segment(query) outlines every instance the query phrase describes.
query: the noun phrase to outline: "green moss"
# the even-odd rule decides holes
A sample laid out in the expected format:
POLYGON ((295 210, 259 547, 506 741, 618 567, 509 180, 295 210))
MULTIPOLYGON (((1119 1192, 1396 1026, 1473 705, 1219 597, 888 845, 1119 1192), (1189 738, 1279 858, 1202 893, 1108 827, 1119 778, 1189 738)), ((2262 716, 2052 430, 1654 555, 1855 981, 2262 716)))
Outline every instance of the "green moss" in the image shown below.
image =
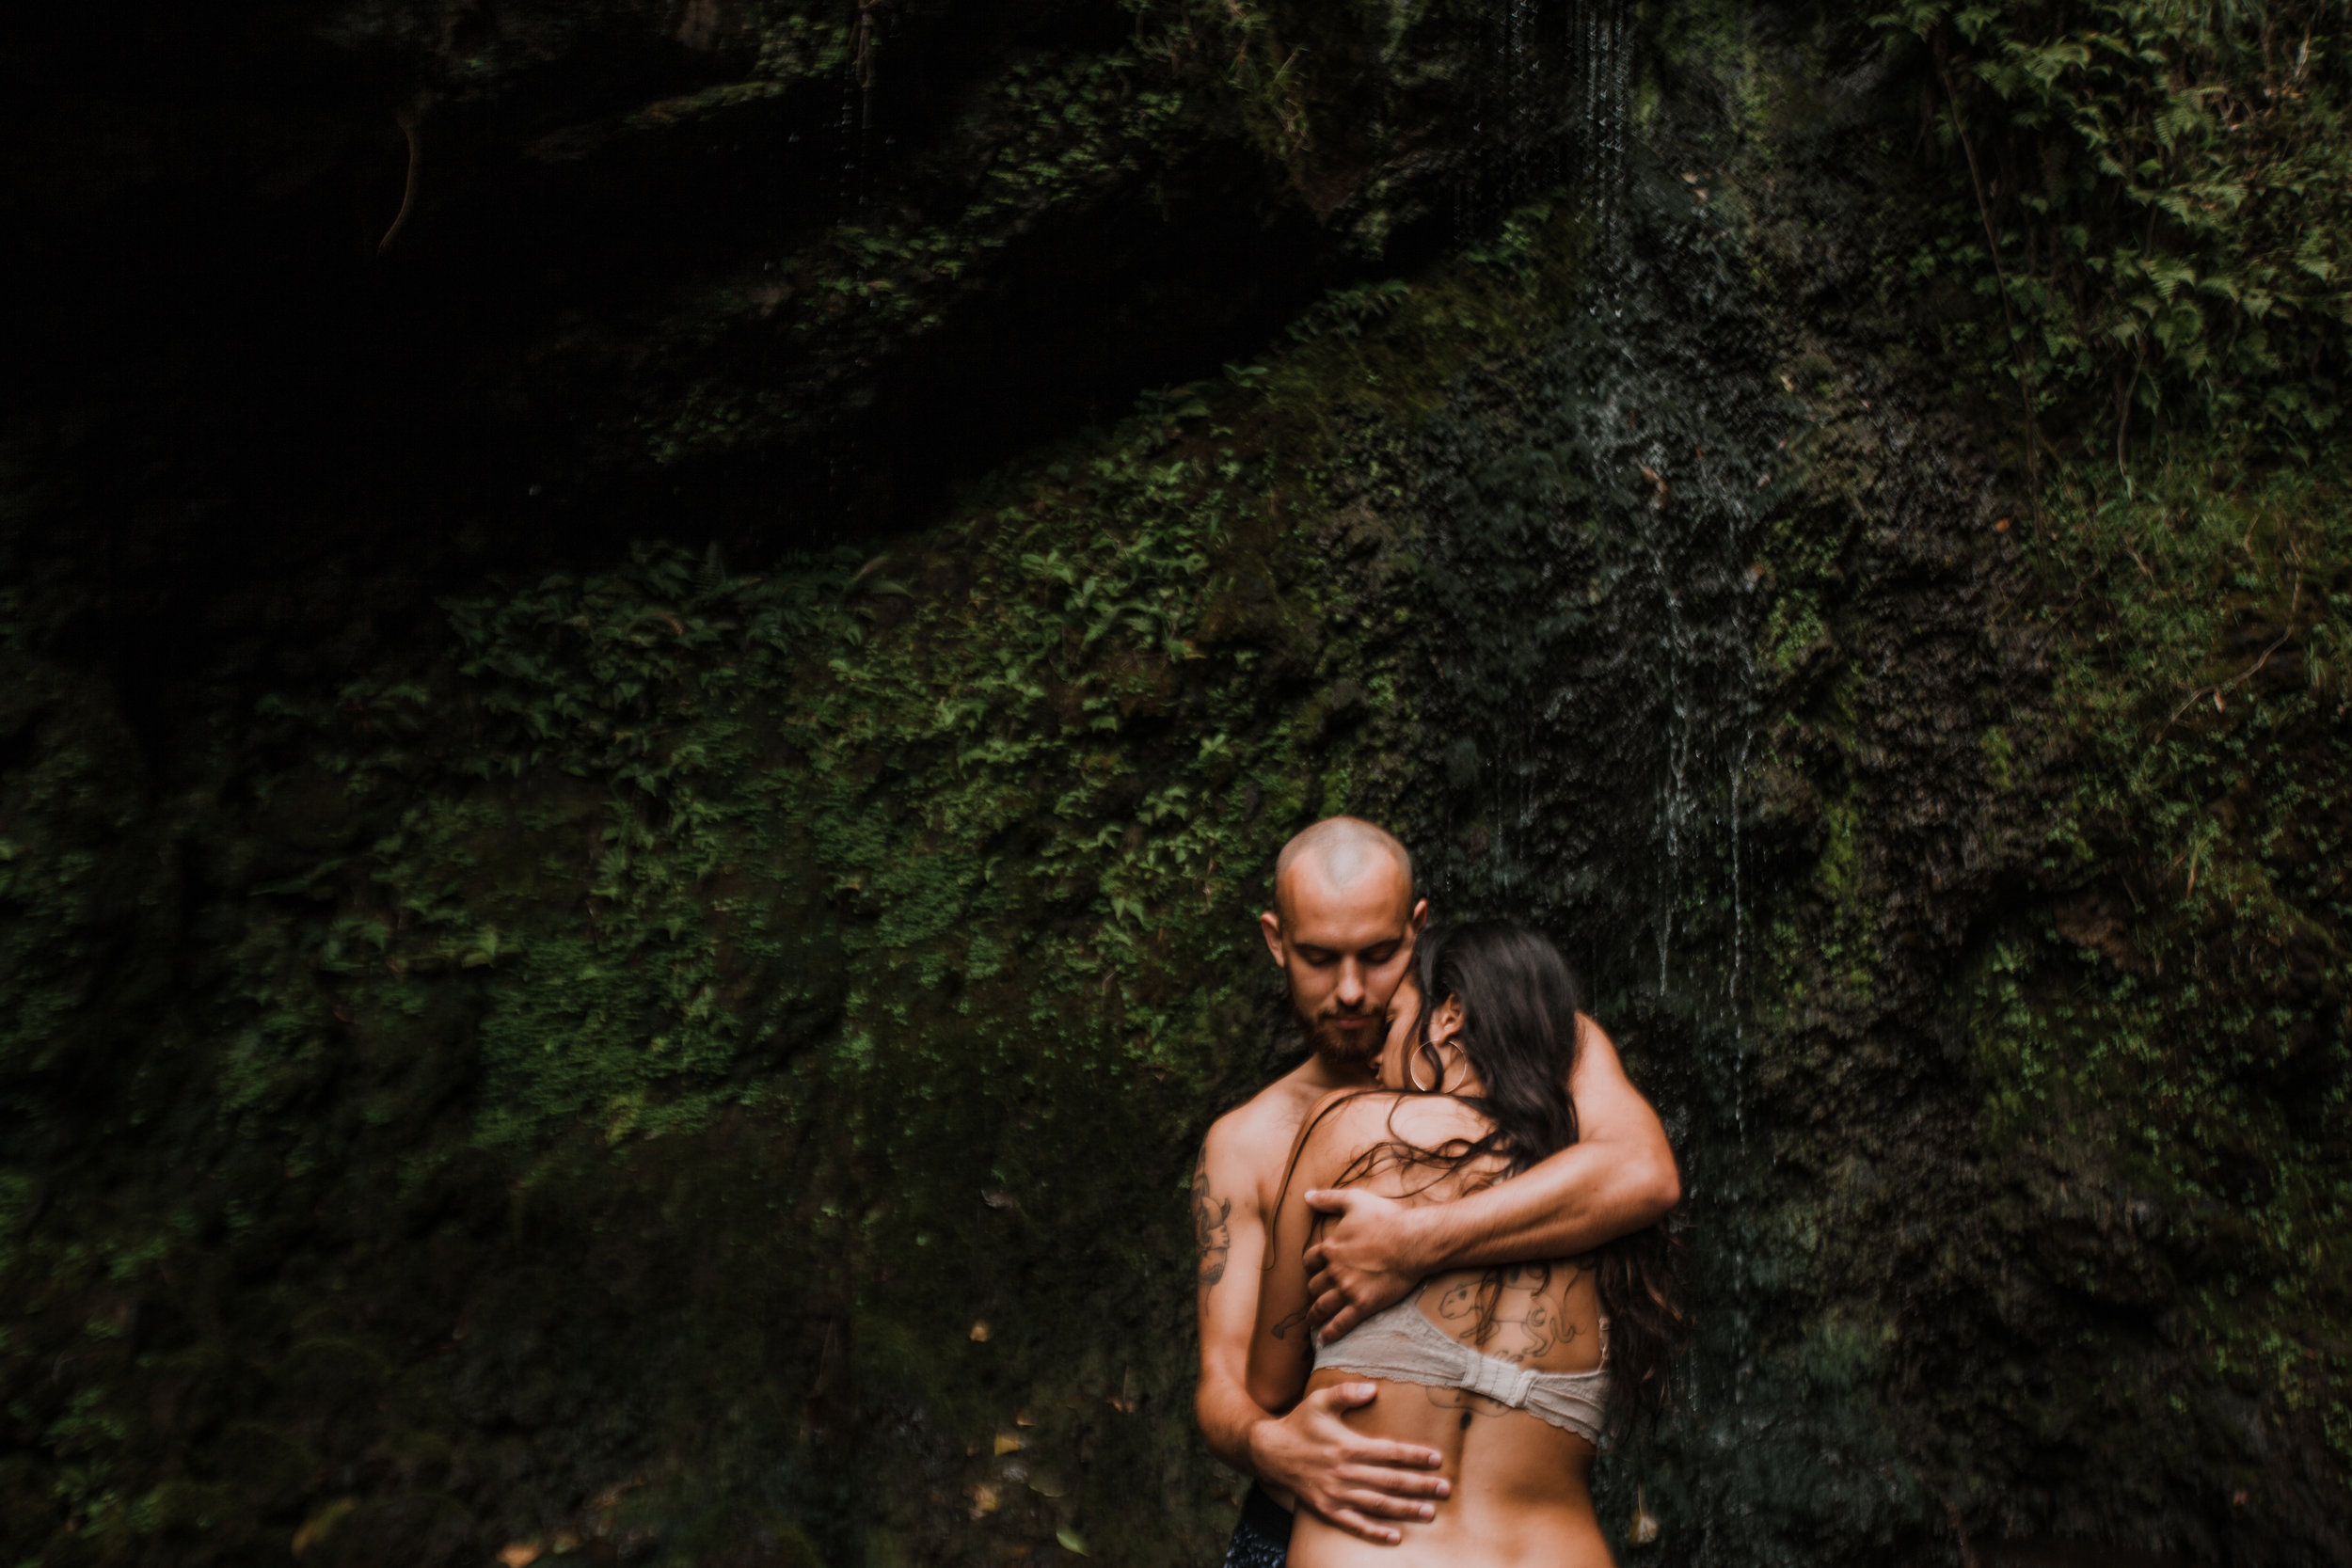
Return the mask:
POLYGON ((2180 1283, 2196 1312, 2199 1360, 2218 1380, 2262 1386, 2290 1420, 2312 1411, 2339 1453, 2352 1387, 2333 1346, 2352 1324, 2346 1277, 2318 1239, 2339 1230, 2352 1206, 2352 1164, 2336 1133, 2352 1083, 2342 1000, 2352 978, 2352 901, 2343 881, 2347 735, 2342 666, 2346 602, 2329 585, 2352 546, 2336 460, 2289 471, 2241 472, 2210 449, 2185 443, 2128 483, 2096 469, 2065 477, 2040 566, 2070 587, 2048 615, 2061 640, 2056 695, 2082 755, 2057 816, 2069 839, 2065 863, 2089 867, 2093 888, 1997 949, 1978 989, 1978 1053, 1987 1130, 1996 1148, 2074 1143, 2156 1205, 2174 1254, 2201 1259, 2180 1283))
POLYGON ((2016 762, 2016 752, 2006 728, 1996 724, 1987 726, 1979 740, 1985 759, 1987 780, 1995 789, 2006 790, 2015 787, 2019 776, 2016 762))

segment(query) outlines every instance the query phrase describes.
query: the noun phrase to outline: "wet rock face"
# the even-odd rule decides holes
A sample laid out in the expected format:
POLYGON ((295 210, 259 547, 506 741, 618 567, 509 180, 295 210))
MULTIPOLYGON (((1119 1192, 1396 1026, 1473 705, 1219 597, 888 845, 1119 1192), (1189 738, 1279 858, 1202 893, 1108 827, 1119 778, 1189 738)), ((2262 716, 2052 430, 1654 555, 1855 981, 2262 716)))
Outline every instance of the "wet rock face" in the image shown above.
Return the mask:
POLYGON ((1982 608, 2005 581, 2001 562, 1974 546, 1989 498, 1967 452, 1928 442, 1900 384, 1869 383, 1870 360, 1773 297, 1790 279, 1750 272, 1719 213, 1747 179, 1700 117, 1635 159, 1581 310, 1536 355, 1466 383, 1424 433, 1424 461, 1410 502, 1430 600, 1414 792, 1400 799, 1442 904, 1458 912, 1521 913, 1569 935, 1587 984, 1667 1113, 1687 1158, 1702 1325, 1683 1417, 1607 1477, 1605 1512, 1631 1518, 1637 1495, 1680 1529, 1652 1549, 1661 1561, 1807 1561, 1845 1553, 1921 1554, 1950 1531, 1904 1450, 1903 1405, 1932 1397, 1923 1364, 1958 1332, 1920 1290, 1979 1180, 1966 1082, 1935 1035, 1938 998, 2001 871, 1972 704, 1987 684, 2030 680, 2031 644, 1988 634, 1982 608))
MULTIPOLYGON (((1354 808, 1406 830, 1443 914, 1516 913, 1558 934, 1686 1156, 1697 1343, 1677 1412, 1600 1477, 1628 1562, 2295 1564, 2345 1561, 2336 1266, 2346 978, 2324 872, 2279 915, 2226 835, 2331 861, 2343 738, 2300 649, 2228 696, 2252 714, 2167 797, 2126 763, 2188 743, 2097 705, 2109 689, 2170 713, 2178 694, 2083 652, 2174 635, 2108 619, 2101 583, 2162 583, 2163 542, 2333 512, 2328 490, 2171 501, 2147 537, 2028 510, 1992 420, 1921 348, 1955 305, 1888 283, 1947 230, 1917 152, 1922 64, 1859 16, 1575 8, 688 4, 53 15, 9 55, 36 112, 8 195, 48 309, 8 409, 0 730, 0 1534, 52 1561, 636 1562, 1206 1561, 1239 1492, 1190 1432, 1186 1175, 1199 1131, 1292 1049, 1251 927, 1272 850, 1304 820, 1354 808), (2175 896, 2157 823, 2214 800, 2205 897, 2175 896)), ((2344 554, 2317 522, 2280 546, 2280 611, 2234 555, 2211 705, 2344 554)))
MULTIPOLYGON (((2061 610, 2013 613, 2051 589, 2014 544, 2032 515, 1899 346, 1911 302, 1865 288, 1862 257, 1903 253, 1918 219, 1887 203, 1898 116, 1883 55, 1831 50, 1808 86, 1788 87, 1773 158, 1745 165, 1700 92, 1651 134, 1688 195, 1683 225, 1632 211, 1641 267, 1667 284, 1606 341, 1642 347, 1623 375, 1578 379, 1596 404, 1630 386, 1693 420, 1726 405, 1753 410, 1718 451, 1773 449, 1788 481, 1735 508, 1720 491, 1678 511, 1661 453, 1633 467, 1603 539, 1710 552, 1719 583, 1746 550, 1759 587, 1743 631, 1749 656, 1684 665, 1682 614, 1707 592, 1706 554, 1667 578, 1680 592, 1621 604, 1606 632, 1531 666, 1541 634, 1503 639, 1465 689, 1516 700, 1445 707, 1450 761, 1465 730, 1509 738, 1556 726, 1513 788, 1440 793, 1471 842, 1463 890, 1486 905, 1555 898, 1624 945, 1586 958, 1667 1100, 1688 1115, 1704 1299, 1692 1423, 1659 1444, 1647 1497, 1671 1497, 1696 1539, 1665 1548, 1685 1560, 1816 1560, 1870 1540, 1879 1551, 2039 1561, 2113 1550, 2122 1560, 2338 1561, 2346 1548, 2328 1514, 2344 1464, 2303 1411, 2327 1384, 2313 1325, 2276 1323, 2313 1379, 2258 1395, 2220 1344, 2248 1330, 2192 1277, 2269 1271, 2249 1226, 2211 1219, 2197 1243, 2177 1232, 2178 1179, 2098 1131, 2129 1117, 2151 1148, 2194 1145, 2185 1125, 2133 1108, 2135 1090, 2021 1091, 2016 1039, 2023 1017, 2068 1019, 2078 996, 2180 987, 2182 1026, 2255 994, 2304 1040, 2342 1037, 2316 965, 2280 960, 2210 992, 2153 954, 2165 873, 2145 862, 2148 825, 2116 820, 2101 851, 2138 890, 2135 912, 2091 854, 2069 859, 2064 816, 2107 787, 2075 673, 2109 626, 2061 610), (1658 718, 1599 749, 1647 776, 1647 857, 1610 877, 1584 870, 1643 842, 1643 815, 1578 764, 1569 735, 1646 701, 1658 718), (1743 275, 1683 240, 1726 211, 1749 265, 1743 275), (1488 821, 1539 846, 1594 832, 1583 855, 1491 856, 1488 821)), ((2333 1145, 2296 1140, 2258 1061, 2161 1067, 2239 1102, 2286 1167, 2343 1170, 2333 1145)), ((1612 504, 1600 483, 1551 503, 1552 547, 1516 553, 1573 573, 1583 564, 1565 525, 1612 504)), ((2106 1013, 2056 1051, 2086 1064, 2147 1045, 2146 1025, 2106 1013)), ((2296 730, 2289 776, 2331 746, 2296 730)), ((1526 416, 1478 421, 1519 447, 1526 416)), ((1722 594, 1703 628, 1740 617, 1741 600, 1722 594)), ((2124 730, 2135 752, 2157 743, 2154 724, 2124 730)), ((1496 619, 1539 627, 1534 600, 1496 619)), ((2299 726, 2298 698, 2263 722, 2299 726)))
MULTIPOLYGON (((777 6, 355 6, 310 15, 249 7, 222 27, 159 8, 51 20, 14 53, 31 103, 10 245, 40 280, 44 396, 25 410, 52 440, 138 452, 247 520, 213 536, 245 537, 305 508, 421 510, 459 489, 484 533, 630 536, 644 505, 678 503, 706 533, 769 542, 906 528, 934 516, 945 494, 1026 446, 1124 412, 1137 388, 1188 380, 1248 352, 1325 286, 1362 267, 1396 230, 1431 229, 1492 132, 1476 119, 1483 67, 1478 28, 1441 15, 1403 27, 1378 8, 1272 11, 1114 5, 777 6)), ((201 524, 154 519, 146 528, 175 541, 201 524)), ((468 544, 463 519, 431 531, 468 544)))

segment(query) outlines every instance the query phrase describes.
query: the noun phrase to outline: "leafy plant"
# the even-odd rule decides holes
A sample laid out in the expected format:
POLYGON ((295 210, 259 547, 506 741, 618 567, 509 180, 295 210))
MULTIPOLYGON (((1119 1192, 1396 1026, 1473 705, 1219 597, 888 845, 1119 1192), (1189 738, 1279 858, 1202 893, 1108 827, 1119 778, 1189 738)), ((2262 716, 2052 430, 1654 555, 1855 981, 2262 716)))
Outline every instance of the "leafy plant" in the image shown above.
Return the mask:
POLYGON ((1949 279, 1981 301, 1985 311, 1953 341, 1985 385, 2002 386, 2042 445, 2045 431, 2079 429, 2086 448, 2110 447, 2122 462, 2134 417, 2236 428, 2295 451, 2333 422, 2352 309, 2352 150, 2344 135, 2351 69, 2338 48, 2344 12, 2325 0, 2206 5, 2194 0, 1912 0, 1876 21, 1924 40, 1931 56, 1934 134, 1959 183, 1940 236, 1908 259, 1903 281, 1915 287, 1949 279))

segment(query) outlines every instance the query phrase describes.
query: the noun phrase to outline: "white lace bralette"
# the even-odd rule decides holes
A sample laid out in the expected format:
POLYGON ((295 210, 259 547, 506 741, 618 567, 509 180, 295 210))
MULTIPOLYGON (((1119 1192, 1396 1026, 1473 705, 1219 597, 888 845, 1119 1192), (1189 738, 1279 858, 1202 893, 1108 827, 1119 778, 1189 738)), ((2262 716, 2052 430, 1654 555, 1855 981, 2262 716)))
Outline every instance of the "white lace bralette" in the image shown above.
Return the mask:
POLYGON ((1450 1337, 1422 1313, 1414 1295, 1409 1297, 1366 1319, 1338 1341, 1316 1349, 1315 1369, 1349 1371, 1381 1379, 1424 1386, 1458 1388, 1530 1413, 1553 1425, 1597 1443, 1603 1428, 1610 1380, 1607 1365, 1607 1322, 1601 1322, 1602 1366, 1585 1372, 1543 1372, 1479 1351, 1450 1337))

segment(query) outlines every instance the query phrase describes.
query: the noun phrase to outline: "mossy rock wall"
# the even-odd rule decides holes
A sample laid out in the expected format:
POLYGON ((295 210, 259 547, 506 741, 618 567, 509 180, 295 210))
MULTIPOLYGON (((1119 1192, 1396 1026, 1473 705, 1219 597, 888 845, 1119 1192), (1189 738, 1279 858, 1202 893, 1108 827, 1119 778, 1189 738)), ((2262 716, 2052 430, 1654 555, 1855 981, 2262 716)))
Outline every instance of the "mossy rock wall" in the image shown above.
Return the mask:
POLYGON ((2306 1564, 2347 1559, 2344 503, 2340 449, 2295 420, 2339 351, 2317 325, 2209 384, 2161 358, 2125 445, 2051 361, 1981 351, 2011 285, 1979 250, 1964 147, 1930 136, 1966 55, 1947 21, 1825 11, 1094 8, 814 11, 703 7, 353 10, 313 32, 261 10, 221 32, 154 19, 146 37, 249 65, 134 91, 57 36, 40 94, 62 153, 20 247, 56 281, 49 398, 10 404, 1 774, 0 1526, 24 1561, 414 1563, 542 1555, 675 1562, 1212 1561, 1241 1490, 1193 1433, 1185 1178, 1200 1131, 1295 1050, 1252 927, 1272 851, 1304 821, 1351 809, 1397 824, 1444 911, 1517 913, 1558 934, 1685 1154, 1698 1338, 1676 1412, 1601 1468, 1612 1532, 1645 1500, 1663 1528, 1627 1562, 2306 1564), (233 259, 365 241, 271 302, 199 273, 116 320, 87 259, 171 211, 210 210, 233 259), (256 372, 206 379, 241 320, 256 372), (87 131, 131 103, 111 164, 87 131))

